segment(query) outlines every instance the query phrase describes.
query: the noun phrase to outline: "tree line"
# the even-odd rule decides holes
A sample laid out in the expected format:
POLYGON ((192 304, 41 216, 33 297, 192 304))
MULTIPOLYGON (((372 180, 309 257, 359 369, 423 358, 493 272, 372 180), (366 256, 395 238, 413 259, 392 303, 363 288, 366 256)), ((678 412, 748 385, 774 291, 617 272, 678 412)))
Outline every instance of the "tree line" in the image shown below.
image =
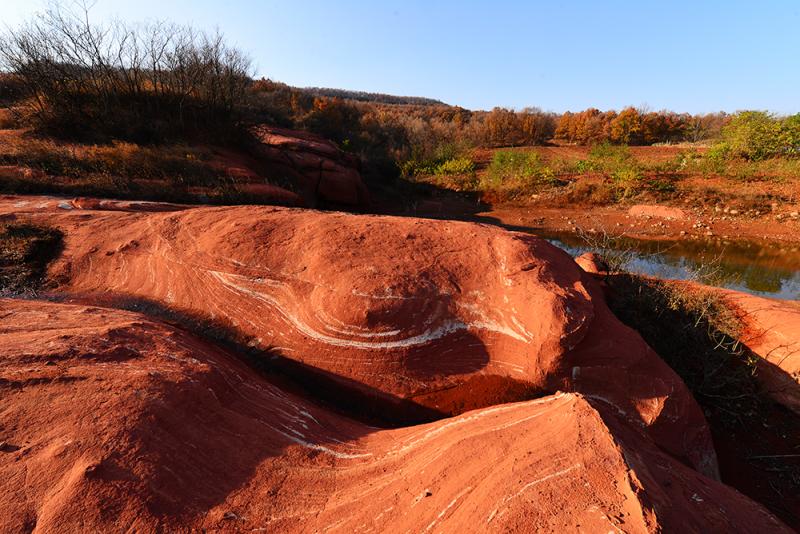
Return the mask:
POLYGON ((749 116, 746 120, 722 112, 697 115, 628 107, 618 112, 594 109, 558 114, 536 108, 471 110, 426 99, 317 88, 301 89, 267 79, 252 79, 250 58, 219 35, 163 22, 134 26, 117 21, 104 24, 93 23, 85 6, 72 11, 55 4, 23 26, 6 31, 0 38, 0 69, 8 73, 0 78, 0 100, 20 99, 25 120, 42 130, 75 136, 152 142, 187 137, 199 132, 219 143, 222 133, 230 130, 237 139, 250 125, 262 122, 311 131, 338 142, 342 148, 360 154, 367 169, 383 175, 397 173, 406 163, 426 167, 473 147, 512 147, 550 143, 643 145, 717 140, 725 136, 731 154, 795 154, 797 119, 781 119, 767 114, 749 116))

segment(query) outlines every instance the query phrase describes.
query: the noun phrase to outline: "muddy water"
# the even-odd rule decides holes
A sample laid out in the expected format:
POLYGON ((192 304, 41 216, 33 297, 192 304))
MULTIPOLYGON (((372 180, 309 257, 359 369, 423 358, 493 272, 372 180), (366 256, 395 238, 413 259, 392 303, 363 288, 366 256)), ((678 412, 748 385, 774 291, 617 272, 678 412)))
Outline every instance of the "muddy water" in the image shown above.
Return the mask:
MULTIPOLYGON (((696 240, 650 241, 622 239, 614 243, 612 249, 630 251, 626 256, 625 269, 629 271, 668 279, 690 279, 697 278, 698 273, 707 274, 712 271, 712 276, 703 281, 728 288, 780 299, 800 299, 800 249, 795 245, 768 244, 751 242, 726 242, 718 240, 696 240)), ((582 238, 571 233, 554 233, 531 228, 531 233, 541 236, 575 256, 591 249, 582 238)))

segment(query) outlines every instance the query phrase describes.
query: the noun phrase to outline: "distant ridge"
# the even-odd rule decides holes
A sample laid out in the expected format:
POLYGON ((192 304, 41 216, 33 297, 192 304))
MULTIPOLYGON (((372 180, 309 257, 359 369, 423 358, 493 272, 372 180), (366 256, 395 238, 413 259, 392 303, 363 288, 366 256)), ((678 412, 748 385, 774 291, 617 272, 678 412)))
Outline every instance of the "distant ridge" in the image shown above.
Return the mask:
POLYGON ((389 104, 421 105, 428 106, 442 105, 447 106, 448 104, 439 100, 424 97, 408 96, 401 96, 377 93, 330 88, 314 87, 300 88, 300 90, 315 96, 320 96, 353 100, 389 104))

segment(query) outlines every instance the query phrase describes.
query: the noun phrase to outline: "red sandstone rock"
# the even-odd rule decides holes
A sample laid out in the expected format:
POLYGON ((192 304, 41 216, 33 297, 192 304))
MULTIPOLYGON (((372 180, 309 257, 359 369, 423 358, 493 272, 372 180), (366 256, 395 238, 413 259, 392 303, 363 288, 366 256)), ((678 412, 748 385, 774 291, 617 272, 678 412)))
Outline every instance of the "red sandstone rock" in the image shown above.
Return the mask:
POLYGON ((285 188, 268 182, 259 170, 263 167, 262 163, 253 158, 234 150, 218 147, 214 147, 210 149, 213 155, 209 162, 210 166, 233 180, 237 191, 247 194, 251 202, 256 201, 265 204, 288 206, 303 206, 303 202, 299 195, 285 188))
POLYGON ((226 336, 244 340, 308 374, 313 371, 339 386, 406 413, 413 407, 447 414, 528 397, 532 391, 575 390, 609 406, 649 432, 664 449, 711 476, 716 474, 715 455, 703 415, 684 385, 637 334, 620 323, 608 309, 596 281, 581 271, 566 253, 535 237, 477 224, 390 217, 366 216, 261 207, 198 208, 166 213, 77 210, 59 200, 0 200, 0 212, 27 210, 25 216, 61 227, 66 236, 65 252, 52 271, 62 283, 60 290, 91 301, 103 298, 118 305, 138 303, 178 312, 191 319, 222 324, 226 336))
POLYGON ((272 166, 274 172, 288 174, 294 178, 303 192, 307 204, 313 206, 318 198, 334 203, 355 206, 365 206, 369 204, 369 194, 361 179, 358 160, 355 156, 345 153, 329 140, 304 132, 261 125, 252 129, 253 136, 257 141, 253 148, 256 155, 263 161, 272 166))
POLYGON ((590 274, 601 275, 606 275, 609 269, 607 264, 599 254, 592 252, 587 252, 575 258, 575 262, 586 272, 590 274))
POLYGON ((181 331, 133 313, 88 306, 0 299, 0 390, 3 394, 0 439, 5 442, 0 457, 0 531, 72 532, 243 531, 310 532, 431 532, 435 531, 560 532, 790 532, 777 519, 741 494, 684 466, 657 449, 647 436, 602 403, 574 394, 558 394, 531 401, 491 407, 424 425, 392 430, 373 428, 333 413, 271 383, 229 354, 181 331))
POLYGON ((744 329, 741 341, 751 350, 762 358, 756 376, 769 394, 778 402, 800 414, 800 303, 793 301, 779 301, 734 291, 721 291, 727 303, 732 306, 743 325, 744 329))
MULTIPOLYGON (((184 205, 161 202, 143 201, 129 201, 76 197, 74 199, 60 203, 59 208, 64 209, 95 210, 112 211, 146 212, 151 211, 155 212, 176 211, 189 207, 184 205)), ((27 204, 23 204, 19 207, 23 207, 27 204)))
POLYGON ((754 376, 766 393, 770 395, 775 401, 800 414, 800 312, 800 303, 793 301, 776 300, 737 291, 704 285, 694 282, 672 281, 692 291, 707 292, 719 295, 730 308, 740 322, 741 329, 740 342, 762 360, 758 361, 758 371, 754 376))

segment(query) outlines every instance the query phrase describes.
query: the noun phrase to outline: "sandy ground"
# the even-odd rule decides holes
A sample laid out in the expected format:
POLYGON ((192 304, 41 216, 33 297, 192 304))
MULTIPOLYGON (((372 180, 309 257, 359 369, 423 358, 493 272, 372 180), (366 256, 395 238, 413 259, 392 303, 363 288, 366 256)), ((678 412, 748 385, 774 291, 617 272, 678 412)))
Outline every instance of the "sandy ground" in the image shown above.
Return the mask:
POLYGON ((495 220, 505 225, 527 227, 559 232, 576 230, 604 232, 614 236, 623 234, 628 237, 642 239, 684 239, 689 240, 706 239, 772 241, 793 245, 800 245, 800 218, 787 218, 780 222, 767 217, 749 218, 721 215, 710 210, 679 208, 683 213, 678 217, 663 217, 655 215, 632 215, 629 207, 614 206, 592 207, 567 207, 551 208, 536 206, 507 205, 476 213, 476 217, 495 220))

